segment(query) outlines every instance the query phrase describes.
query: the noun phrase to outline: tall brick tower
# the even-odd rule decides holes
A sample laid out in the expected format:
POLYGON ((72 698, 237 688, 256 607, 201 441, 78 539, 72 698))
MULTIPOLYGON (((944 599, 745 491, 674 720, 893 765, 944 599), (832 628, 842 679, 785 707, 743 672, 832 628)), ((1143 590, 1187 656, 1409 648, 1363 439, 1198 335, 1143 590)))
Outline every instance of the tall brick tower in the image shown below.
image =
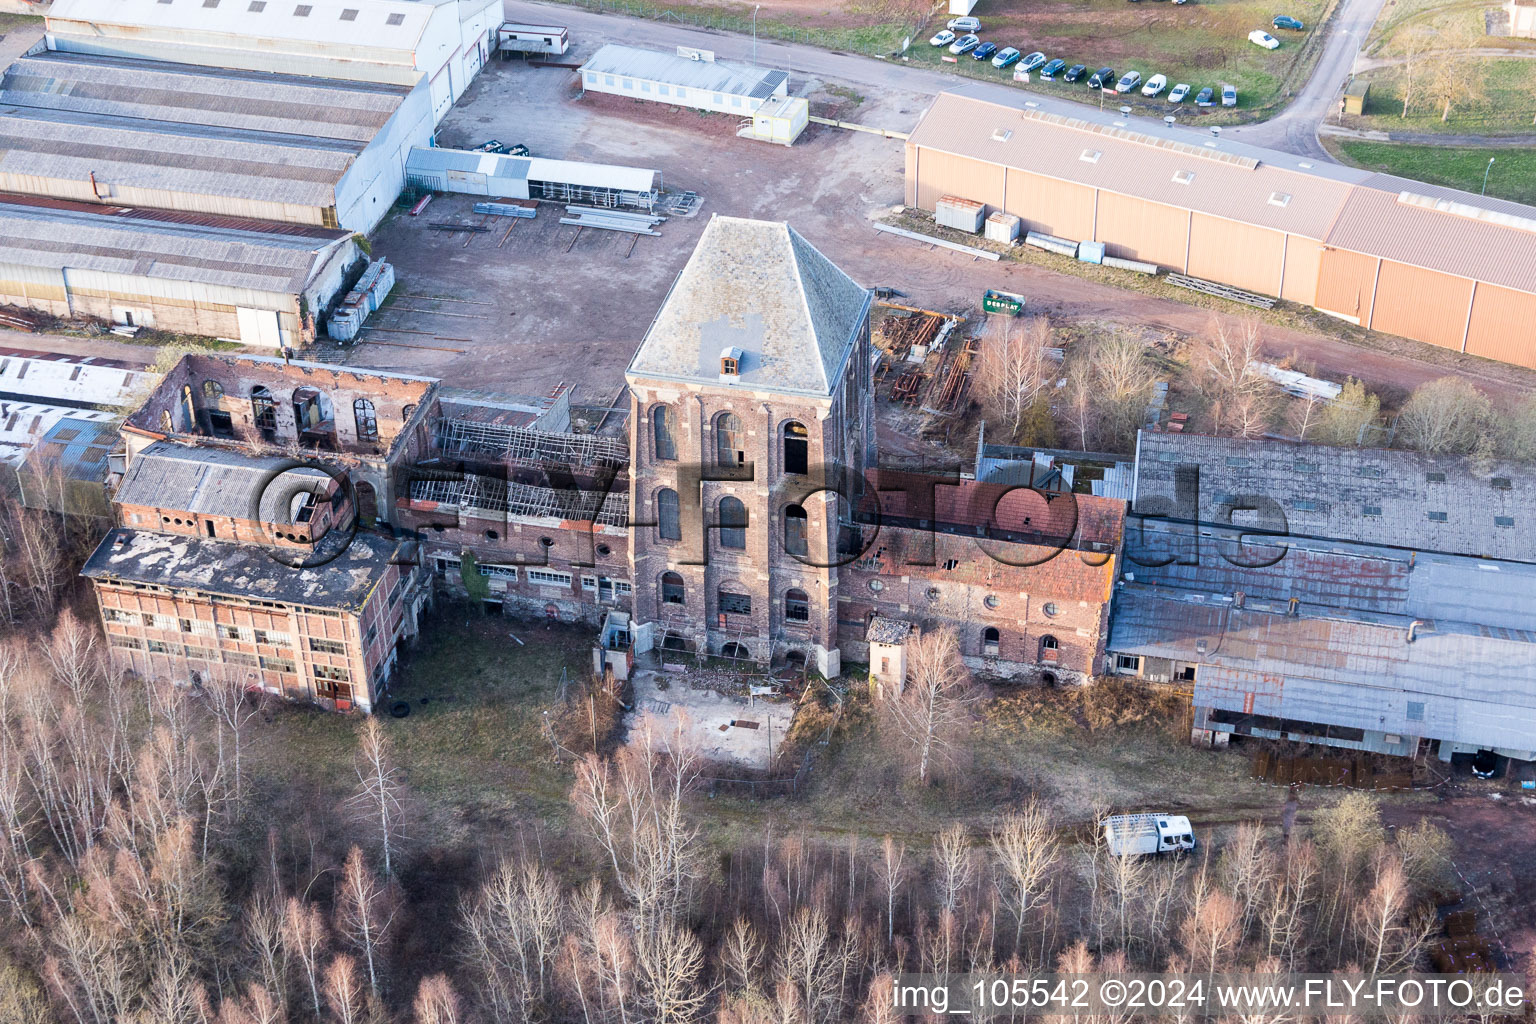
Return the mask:
POLYGON ((833 487, 856 487, 875 457, 869 319, 872 296, 785 224, 717 216, 710 221, 626 371, 632 398, 632 558, 637 649, 676 647, 763 664, 779 659, 810 664, 831 675, 838 671, 837 616, 839 501, 833 487))

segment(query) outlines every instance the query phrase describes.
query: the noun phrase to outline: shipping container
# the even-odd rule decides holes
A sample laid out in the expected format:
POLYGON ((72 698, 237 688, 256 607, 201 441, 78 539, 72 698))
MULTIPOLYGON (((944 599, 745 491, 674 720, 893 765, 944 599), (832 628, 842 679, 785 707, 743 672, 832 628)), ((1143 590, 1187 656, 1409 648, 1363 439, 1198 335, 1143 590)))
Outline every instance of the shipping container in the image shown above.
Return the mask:
POLYGON ((935 222, 941 226, 976 234, 981 232, 986 209, 985 204, 960 197, 947 195, 942 197, 937 201, 935 209, 935 222))

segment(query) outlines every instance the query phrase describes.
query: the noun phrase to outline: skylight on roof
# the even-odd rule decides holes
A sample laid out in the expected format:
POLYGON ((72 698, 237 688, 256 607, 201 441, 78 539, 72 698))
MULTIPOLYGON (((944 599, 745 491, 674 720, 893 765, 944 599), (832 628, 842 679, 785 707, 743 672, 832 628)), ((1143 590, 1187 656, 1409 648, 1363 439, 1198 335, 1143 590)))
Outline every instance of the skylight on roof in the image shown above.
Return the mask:
POLYGON ((1184 185, 1190 184, 1195 179, 1195 173, 1187 170, 1180 170, 1175 172, 1172 178, 1172 182, 1184 185))
POLYGON ((304 4, 296 5, 293 15, 296 17, 307 17, 312 11, 312 5, 304 4))
POLYGON ((339 21, 352 21, 356 20, 359 11, 356 9, 345 9, 341 12, 339 21))
POLYGON ((1080 160, 1084 162, 1093 163, 1097 163, 1102 155, 1101 151, 1088 149, 1084 149, 1080 155, 1080 160))
POLYGON ((1011 130, 999 127, 994 130, 991 137, 994 141, 1007 142, 1013 134, 1011 130))
POLYGON ((403 24, 405 14, 397 12, 389 14, 386 20, 386 25, 394 26, 403 24))
POLYGON ((1287 207, 1293 196, 1288 193, 1278 192, 1272 192, 1268 200, 1269 204, 1281 207, 1287 207))
POLYGON ((252 0, 248 8, 248 12, 253 13, 259 13, 265 10, 266 4, 266 0, 252 0))

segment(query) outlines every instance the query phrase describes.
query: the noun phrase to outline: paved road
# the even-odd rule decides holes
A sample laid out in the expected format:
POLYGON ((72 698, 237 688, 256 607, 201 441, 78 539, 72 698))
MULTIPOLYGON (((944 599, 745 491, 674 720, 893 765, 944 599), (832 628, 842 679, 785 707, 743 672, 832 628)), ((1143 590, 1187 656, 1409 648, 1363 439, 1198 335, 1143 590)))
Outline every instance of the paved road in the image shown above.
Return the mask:
MULTIPOLYGON (((1328 27, 1323 52, 1309 81, 1280 116, 1256 125, 1225 129, 1223 135, 1249 144, 1268 147, 1319 160, 1332 160, 1317 140, 1317 127, 1333 110, 1361 46, 1385 0, 1343 0, 1328 27)), ((933 94, 946 89, 1016 107, 1026 97, 1039 103, 1041 108, 1069 116, 1080 116, 1091 107, 1034 93, 1025 94, 1010 85, 980 81, 924 67, 793 44, 759 41, 756 45, 757 62, 799 74, 845 82, 872 94, 895 91, 933 94)), ((610 41, 665 49, 685 45, 712 50, 725 59, 752 60, 754 49, 752 37, 596 12, 557 3, 541 3, 534 0, 504 0, 508 20, 566 25, 581 44, 610 41)), ((1135 118, 1145 131, 1166 134, 1171 130, 1154 118, 1135 118)), ((1204 136, 1202 129, 1180 127, 1172 131, 1204 136)), ((878 126, 903 131, 913 126, 888 124, 878 126)))
POLYGON ((1280 115, 1259 124, 1229 129, 1224 133, 1240 141, 1322 160, 1332 160, 1317 139, 1318 127, 1336 108, 1336 103, 1353 70, 1357 56, 1384 4, 1384 0, 1342 0, 1327 28, 1323 51, 1308 81, 1280 115))

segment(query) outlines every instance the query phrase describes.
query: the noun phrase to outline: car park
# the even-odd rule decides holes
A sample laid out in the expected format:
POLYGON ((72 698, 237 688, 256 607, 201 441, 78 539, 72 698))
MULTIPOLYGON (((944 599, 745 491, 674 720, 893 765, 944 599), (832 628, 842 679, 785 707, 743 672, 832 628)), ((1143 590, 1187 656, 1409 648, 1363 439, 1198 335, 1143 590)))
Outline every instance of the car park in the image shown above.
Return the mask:
POLYGON ((967 34, 955 40, 948 48, 950 53, 956 55, 967 53, 980 45, 981 41, 975 34, 967 34))
POLYGON ((1278 15, 1273 20, 1272 24, 1274 28, 1296 31, 1303 31, 1305 27, 1304 23, 1300 20, 1294 17, 1287 15, 1278 15))
POLYGON ((962 33, 979 33, 983 27, 978 18, 966 16, 953 18, 947 23, 946 27, 951 30, 962 33))
POLYGON ((1035 70, 1045 65, 1047 58, 1043 52, 1035 51, 1022 58, 1019 64, 1019 70, 1027 72, 1035 70))
POLYGON ((1280 45, 1280 41, 1266 31, 1257 29, 1249 33, 1248 39, 1250 42, 1269 50, 1277 49, 1280 45))
POLYGON ((1089 79, 1088 86, 1092 89, 1101 89, 1113 87, 1115 79, 1115 73, 1112 67, 1104 67, 1095 72, 1089 79))
POLYGON ((1066 66, 1066 61, 1058 58, 1052 60, 1042 67, 1040 73, 1041 78, 1047 80, 1054 80, 1054 76, 1062 71, 1066 66))
POLYGON ((1019 50, 1012 47, 1008 47, 998 52, 992 59, 992 65, 997 68, 1004 69, 1009 67, 1015 63, 1020 59, 1021 55, 1019 50))
POLYGON ((930 44, 935 47, 947 46, 957 38, 954 32, 947 30, 942 30, 930 39, 930 44))
POLYGON ((1128 72, 1121 77, 1115 88, 1116 93, 1125 93, 1130 92, 1135 89, 1141 83, 1141 76, 1139 72, 1134 70, 1128 72))
POLYGON ((1183 83, 1179 83, 1174 86, 1168 97, 1168 101, 1175 104, 1183 102, 1188 95, 1191 87, 1187 84, 1183 83))
POLYGON ((1063 76, 1063 81, 1071 83, 1075 82, 1082 78, 1086 71, 1086 65, 1080 64, 1075 64, 1068 69, 1063 76))
POLYGON ((1198 94, 1196 100, 1197 107, 1209 107, 1213 105, 1214 90, 1210 87, 1204 87, 1198 94))
POLYGON ((997 50, 997 44, 990 42, 984 42, 972 51, 971 55, 975 60, 980 61, 990 59, 997 50))
POLYGON ((1157 97, 1167 86, 1167 77, 1161 74, 1155 74, 1142 88, 1142 94, 1146 97, 1157 97))
POLYGON ((1222 89, 1221 98, 1221 103, 1223 107, 1237 107, 1237 93, 1235 87, 1228 85, 1224 85, 1222 89))

